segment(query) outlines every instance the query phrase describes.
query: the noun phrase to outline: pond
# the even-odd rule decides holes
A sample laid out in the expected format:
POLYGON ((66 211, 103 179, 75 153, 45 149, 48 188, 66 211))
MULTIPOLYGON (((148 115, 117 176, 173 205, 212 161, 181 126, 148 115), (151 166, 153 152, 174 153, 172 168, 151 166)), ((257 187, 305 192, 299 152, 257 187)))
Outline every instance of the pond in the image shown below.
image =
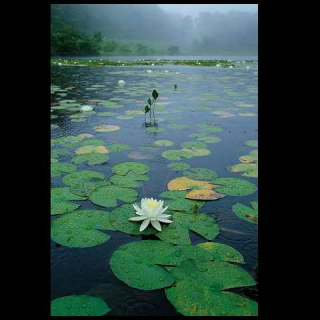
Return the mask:
MULTIPOLYGON (((156 256, 163 243, 169 247, 182 246, 197 247, 201 243, 213 242, 229 246, 236 250, 236 257, 243 256, 243 263, 232 262, 233 252, 230 259, 219 257, 210 260, 221 262, 223 268, 237 266, 246 272, 238 278, 239 284, 220 287, 247 299, 239 300, 237 308, 218 309, 220 315, 242 315, 256 313, 257 289, 257 279, 255 268, 258 262, 258 226, 257 222, 258 180, 258 110, 257 87, 258 68, 255 62, 250 69, 240 68, 194 67, 184 66, 153 66, 150 73, 150 67, 137 66, 127 67, 62 66, 52 65, 51 78, 51 184, 52 190, 51 299, 74 295, 88 295, 102 298, 111 310, 106 316, 173 316, 214 314, 216 308, 205 306, 183 288, 172 284, 162 285, 156 280, 149 284, 146 278, 161 270, 167 276, 178 274, 177 264, 155 262, 151 265, 152 273, 139 277, 139 265, 123 260, 123 270, 116 258, 121 246, 135 242, 154 241, 150 248, 156 256), (133 203, 140 205, 141 198, 163 199, 169 205, 168 212, 177 225, 176 232, 164 232, 175 224, 162 224, 163 236, 157 237, 152 226, 148 225, 149 235, 140 235, 127 224, 136 224, 138 228, 140 223, 127 222, 125 209, 134 215, 133 203), (159 94, 155 104, 156 125, 145 127, 144 109, 153 90, 159 94), (213 189, 222 197, 216 200, 201 200, 201 187, 194 180, 221 186, 213 189), (81 210, 100 210, 84 212, 96 216, 99 221, 96 228, 89 221, 78 230, 84 234, 73 234, 81 210), (97 215, 110 212, 110 222, 100 221, 97 215), (126 268, 137 277, 131 281, 125 279, 126 268), (185 199, 186 194, 193 191, 198 201, 185 199), (84 171, 95 171, 89 178, 77 174, 84 171), (188 215, 194 217, 186 224, 182 219, 188 215), (168 183, 173 180, 179 188, 168 187, 168 183), (176 299, 180 294, 186 298, 182 304, 176 299), (193 180, 183 184, 180 176, 193 180), (131 169, 127 162, 140 163, 131 169), (90 106, 89 111, 80 111, 83 106, 90 106), (241 289, 252 285, 253 291, 241 289), (125 85, 117 84, 119 80, 125 80, 125 85), (104 192, 108 193, 109 200, 105 199, 104 192), (145 281, 145 287, 136 288, 145 281), (193 306, 188 309, 183 303, 193 306)), ((193 283, 187 272, 174 278, 179 285, 193 283)), ((144 260, 147 248, 136 246, 131 253, 144 260)), ((201 263, 186 256, 186 261, 179 272, 189 267, 188 263, 201 263)), ((198 288, 199 300, 205 294, 198 288)), ((206 260, 203 264, 214 263, 206 260)), ((213 187, 206 188, 212 192, 213 187)))

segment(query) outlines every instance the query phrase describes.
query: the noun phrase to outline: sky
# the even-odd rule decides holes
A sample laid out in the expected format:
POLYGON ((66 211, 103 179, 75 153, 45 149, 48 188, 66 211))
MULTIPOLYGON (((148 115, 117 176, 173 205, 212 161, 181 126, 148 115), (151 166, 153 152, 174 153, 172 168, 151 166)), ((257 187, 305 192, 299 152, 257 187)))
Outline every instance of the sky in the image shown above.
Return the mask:
POLYGON ((207 11, 208 12, 227 12, 232 10, 241 11, 251 12, 252 13, 257 12, 258 8, 258 4, 157 4, 165 11, 175 13, 180 13, 184 15, 191 15, 194 19, 201 12, 207 11))

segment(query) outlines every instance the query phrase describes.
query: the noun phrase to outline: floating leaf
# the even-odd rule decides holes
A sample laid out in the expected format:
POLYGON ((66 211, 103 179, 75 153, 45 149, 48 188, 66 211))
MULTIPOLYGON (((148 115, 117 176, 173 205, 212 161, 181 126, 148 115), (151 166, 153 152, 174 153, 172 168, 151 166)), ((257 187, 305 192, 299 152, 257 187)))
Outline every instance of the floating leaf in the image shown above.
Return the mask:
POLYGON ((101 145, 99 146, 92 146, 88 145, 90 146, 84 146, 76 149, 75 152, 78 156, 79 155, 94 153, 105 154, 109 153, 109 150, 105 147, 101 145))
POLYGON ((108 181, 102 180, 94 181, 97 179, 93 179, 93 181, 82 181, 78 183, 71 186, 70 185, 70 190, 73 194, 81 196, 89 196, 93 190, 94 190, 102 186, 110 185, 111 183, 108 181))
POLYGON ((102 164, 108 162, 109 158, 109 156, 105 154, 95 153, 87 153, 89 154, 84 154, 76 156, 73 159, 72 157, 72 162, 76 164, 80 164, 86 162, 87 162, 88 165, 95 165, 102 164))
POLYGON ((150 132, 159 133, 157 132, 162 132, 165 130, 163 128, 159 128, 149 127, 145 129, 146 131, 150 132))
POLYGON ((125 176, 118 175, 114 175, 109 178, 110 182, 115 185, 121 187, 128 187, 132 188, 141 187, 142 185, 143 184, 138 181, 149 181, 149 179, 147 176, 143 175, 138 175, 133 172, 133 171, 129 171, 125 176))
POLYGON ((126 144, 109 144, 111 145, 107 145, 106 147, 109 151, 114 152, 112 151, 117 152, 122 152, 122 151, 131 149, 131 146, 130 146, 126 144))
POLYGON ((230 246, 224 244, 212 242, 205 242, 197 245, 196 246, 201 248, 205 250, 210 254, 211 260, 221 260, 229 262, 241 263, 245 263, 242 254, 235 249, 230 246))
POLYGON ((59 188, 51 188, 51 201, 54 202, 64 201, 75 200, 86 200, 86 197, 76 195, 72 193, 68 187, 61 187, 59 188))
POLYGON ((169 128, 176 129, 184 129, 188 127, 187 125, 172 124, 168 125, 169 128))
POLYGON ((162 146, 172 146, 174 143, 172 141, 168 140, 158 140, 154 142, 154 145, 161 147, 162 146))
POLYGON ((204 149, 208 146, 206 144, 202 142, 190 141, 191 142, 186 142, 182 143, 182 147, 184 148, 195 149, 204 149))
POLYGON ((249 207, 239 203, 234 204, 232 207, 233 212, 240 218, 243 220, 254 223, 258 224, 258 202, 254 201, 253 201, 251 202, 250 202, 253 208, 253 209, 249 207))
POLYGON ((218 291, 212 291, 209 287, 192 283, 191 285, 189 281, 184 280, 178 282, 170 288, 165 289, 166 298, 171 302, 178 312, 185 316, 258 316, 258 308, 256 302, 230 292, 218 291))
POLYGON ((210 155, 211 154, 210 150, 206 149, 196 149, 198 148, 190 149, 185 148, 180 150, 182 151, 180 152, 184 152, 189 153, 189 155, 198 157, 210 155))
POLYGON ((221 132, 222 130, 222 129, 214 124, 197 124, 197 128, 198 127, 203 130, 205 131, 212 132, 221 132))
POLYGON ((245 113, 239 113, 239 116, 250 117, 257 116, 257 114, 256 113, 252 113, 249 112, 245 113))
POLYGON ((115 165, 111 169, 111 171, 116 174, 124 176, 125 175, 129 172, 132 172, 139 175, 147 173, 150 169, 148 166, 142 163, 138 162, 126 162, 115 165))
POLYGON ((80 147, 87 146, 104 146, 105 142, 104 140, 93 139, 89 139, 89 140, 82 141, 78 143, 79 148, 80 147))
POLYGON ((119 126, 111 125, 99 125, 95 127, 94 126, 94 130, 98 132, 110 132, 119 130, 120 128, 119 126))
POLYGON ((190 213, 174 212, 172 217, 173 223, 167 226, 164 226, 162 231, 156 234, 157 237, 163 241, 176 244, 191 244, 189 233, 189 229, 190 230, 198 234, 208 240, 212 240, 218 236, 219 232, 219 227, 217 223, 213 218, 206 214, 202 213, 190 213))
POLYGON ((249 140, 245 142, 246 145, 252 147, 258 147, 258 141, 256 140, 249 140))
POLYGON ((192 153, 188 152, 189 151, 175 150, 167 150, 163 152, 162 153, 162 157, 169 160, 175 160, 180 161, 182 157, 189 159, 193 157, 192 153))
POLYGON ((98 111, 97 116, 110 117, 118 115, 120 113, 114 112, 99 112, 98 111))
POLYGON ((80 206, 79 204, 70 202, 68 201, 51 201, 51 215, 59 215, 74 211, 75 210, 80 206))
POLYGON ((252 177, 258 178, 258 167, 256 163, 240 163, 242 164, 237 164, 230 167, 230 171, 235 172, 244 172, 243 176, 252 177))
POLYGON ((173 179, 169 182, 167 186, 169 191, 175 190, 179 190, 198 189, 214 189, 212 188, 219 186, 217 185, 213 185, 206 181, 201 181, 189 179, 188 177, 181 177, 173 179))
POLYGON ((73 172, 67 175, 63 178, 63 183, 69 186, 75 186, 80 184, 78 183, 87 182, 98 182, 104 180, 104 176, 101 172, 95 171, 91 171, 87 170, 89 171, 81 171, 73 172))
POLYGON ((137 198, 138 194, 135 190, 128 188, 123 188, 116 186, 112 185, 108 186, 103 186, 96 189, 91 193, 89 197, 92 202, 97 205, 104 207, 114 207, 118 205, 117 199, 125 202, 130 203, 134 202, 137 198))
POLYGON ((190 168, 190 165, 186 163, 172 163, 167 166, 172 171, 182 171, 186 170, 190 168))
POLYGON ((116 230, 111 224, 109 220, 109 212, 98 210, 78 210, 73 212, 66 214, 60 218, 56 219, 51 222, 51 236, 52 240, 62 245, 70 247, 81 248, 91 247, 99 245, 107 241, 111 238, 109 235, 97 230, 116 230))
POLYGON ((70 151, 69 151, 65 149, 52 149, 51 152, 51 158, 58 158, 62 155, 63 156, 68 156, 70 155, 70 151))
POLYGON ((233 196, 244 196, 249 195, 255 192, 257 189, 256 185, 248 181, 235 178, 218 178, 212 181, 212 182, 216 184, 222 185, 221 187, 217 187, 216 190, 217 191, 223 194, 233 196))
POLYGON ((216 200, 225 197, 225 195, 221 194, 218 193, 213 190, 203 189, 199 190, 193 190, 187 194, 185 198, 187 199, 200 200, 206 200, 204 201, 212 200, 216 200))
POLYGON ((190 179, 199 180, 211 181, 218 177, 218 175, 215 171, 205 168, 193 168, 188 171, 183 172, 184 175, 190 179))
POLYGON ((106 314, 111 310, 108 306, 106 302, 100 298, 83 295, 73 295, 69 296, 66 296, 55 299, 51 301, 51 316, 102 316, 106 314))
POLYGON ((61 175, 65 173, 69 173, 74 171, 77 169, 76 166, 70 163, 66 163, 59 162, 55 163, 51 163, 51 177, 56 177, 61 175))
POLYGON ((205 203, 202 201, 197 201, 193 200, 185 199, 185 196, 189 193, 186 191, 168 191, 160 194, 160 197, 170 200, 164 200, 164 206, 169 206, 170 210, 173 211, 189 212, 193 212, 193 209, 196 205, 199 210, 205 203))

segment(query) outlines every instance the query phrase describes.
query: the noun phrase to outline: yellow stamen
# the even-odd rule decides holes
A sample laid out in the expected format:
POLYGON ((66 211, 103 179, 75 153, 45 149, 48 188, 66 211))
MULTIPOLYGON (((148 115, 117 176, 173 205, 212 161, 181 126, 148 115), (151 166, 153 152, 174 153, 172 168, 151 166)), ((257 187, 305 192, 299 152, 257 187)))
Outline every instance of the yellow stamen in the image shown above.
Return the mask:
POLYGON ((152 202, 150 204, 149 202, 149 206, 152 208, 155 208, 157 206, 157 202, 152 202))

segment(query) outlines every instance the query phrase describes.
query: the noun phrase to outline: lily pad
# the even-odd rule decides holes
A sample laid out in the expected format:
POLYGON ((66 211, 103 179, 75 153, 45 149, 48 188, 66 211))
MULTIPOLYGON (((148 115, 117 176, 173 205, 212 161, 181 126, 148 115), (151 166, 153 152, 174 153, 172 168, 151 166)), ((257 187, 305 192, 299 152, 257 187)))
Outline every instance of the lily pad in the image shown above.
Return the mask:
POLYGON ((68 187, 60 187, 58 188, 51 188, 51 201, 54 202, 64 201, 75 200, 86 200, 86 197, 76 195, 72 193, 68 187))
POLYGON ((253 177, 257 178, 258 176, 258 167, 256 163, 242 163, 231 166, 229 169, 233 172, 245 172, 241 175, 249 177, 253 177))
POLYGON ((97 146, 93 146, 89 145, 90 146, 84 146, 76 149, 75 152, 78 155, 90 154, 91 153, 105 154, 109 153, 109 150, 105 147, 102 145, 97 146))
POLYGON ((66 296, 55 299, 51 301, 51 316, 102 316, 106 314, 111 310, 108 306, 106 302, 100 298, 86 295, 73 295, 69 296, 66 296))
POLYGON ((86 154, 83 154, 76 156, 73 158, 72 157, 72 162, 76 164, 80 164, 86 162, 87 162, 88 165, 95 165, 102 164, 108 162, 109 158, 109 156, 105 154, 95 153, 90 153, 86 154))
POLYGON ((94 139, 87 139, 89 140, 85 140, 78 143, 79 148, 80 147, 87 146, 103 146, 105 145, 105 141, 104 140, 94 139))
POLYGON ((169 128, 174 129, 184 129, 188 127, 187 125, 172 124, 168 125, 169 128))
POLYGON ((51 177, 57 177, 63 174, 68 173, 69 173, 77 170, 76 166, 70 163, 61 162, 57 162, 55 163, 51 163, 51 177))
POLYGON ((107 241, 111 238, 109 235, 97 230, 116 230, 111 224, 109 220, 109 212, 98 210, 78 210, 64 215, 60 218, 56 219, 51 222, 51 236, 52 240, 62 245, 70 247, 81 248, 91 247, 99 245, 107 241))
POLYGON ((159 128, 149 127, 145 129, 146 131, 156 133, 162 132, 165 130, 163 128, 159 128))
POLYGON ((210 254, 211 260, 221 260, 229 262, 240 263, 244 264, 245 263, 242 254, 235 249, 230 246, 221 243, 211 242, 206 242, 195 245, 205 250, 210 254))
POLYGON ((198 148, 189 149, 185 148, 180 150, 182 151, 180 152, 184 152, 189 153, 189 155, 197 157, 206 156, 211 154, 210 150, 203 148, 200 149, 198 148))
POLYGON ((158 140, 154 142, 154 145, 161 147, 162 146, 172 146, 174 143, 172 141, 168 140, 158 140))
POLYGON ((198 127, 202 130, 210 132, 221 132, 222 130, 223 129, 219 127, 215 124, 197 124, 197 128, 198 127))
POLYGON ((211 200, 217 200, 222 198, 226 196, 213 190, 203 189, 199 189, 201 190, 193 190, 187 194, 185 198, 187 199, 198 200, 208 201, 211 200))
POLYGON ((114 112, 99 112, 98 111, 97 116, 110 117, 118 115, 120 113, 114 112))
POLYGON ((168 300, 171 302, 178 312, 185 316, 258 316, 258 307, 256 302, 230 292, 218 291, 213 291, 207 286, 198 285, 195 283, 190 284, 189 281, 184 280, 178 282, 170 288, 165 289, 165 293, 168 300))
POLYGON ((169 191, 175 190, 179 190, 198 189, 214 189, 212 188, 219 186, 217 185, 213 185, 206 181, 193 180, 188 178, 189 177, 181 177, 173 179, 169 182, 167 186, 169 191))
POLYGON ((171 171, 182 171, 186 170, 190 168, 190 165, 186 163, 172 163, 167 166, 171 171))
POLYGON ((211 181, 218 177, 218 175, 215 171, 205 168, 193 168, 188 171, 183 172, 184 175, 190 179, 199 180, 211 181))
POLYGON ((175 160, 179 161, 183 158, 181 157, 189 159, 193 157, 192 152, 191 153, 187 151, 177 150, 167 150, 163 152, 162 153, 162 157, 169 160, 175 160))
POLYGON ((189 230, 194 232, 208 240, 212 240, 218 236, 219 232, 219 227, 215 219, 204 213, 192 213, 174 212, 172 217, 173 223, 167 226, 164 226, 162 231, 156 234, 157 237, 163 241, 170 243, 177 244, 191 244, 191 238, 190 240, 189 230))
POLYGON ((110 132, 120 130, 120 127, 115 125, 99 125, 95 127, 94 126, 94 130, 98 132, 110 132))
POLYGON ((111 184, 109 181, 101 180, 96 181, 96 179, 93 179, 93 181, 82 181, 74 185, 70 186, 70 190, 73 194, 81 196, 89 196, 93 190, 94 190, 102 186, 110 185, 111 184))
POLYGON ((252 147, 258 147, 258 141, 256 140, 249 140, 245 142, 246 145, 252 147))
POLYGON ((134 202, 137 198, 138 197, 138 193, 134 190, 129 188, 123 188, 113 185, 109 185, 111 186, 103 186, 96 189, 91 193, 89 197, 92 202, 97 205, 104 207, 114 207, 118 205, 118 201, 116 200, 120 200, 125 202, 130 203, 134 202))
POLYGON ((83 170, 85 171, 81 171, 73 172, 67 175, 63 178, 63 183, 69 186, 76 186, 83 182, 99 182, 103 180, 104 180, 104 176, 101 172, 95 171, 83 170))
POLYGON ((257 188, 256 185, 248 181, 235 178, 218 178, 212 181, 213 183, 221 185, 221 187, 217 187, 216 190, 217 191, 223 194, 233 196, 244 196, 249 195, 255 192, 256 192, 257 188))
POLYGON ((240 218, 243 220, 254 223, 258 224, 258 202, 254 201, 253 201, 251 202, 250 202, 253 208, 253 209, 249 207, 239 203, 234 204, 232 207, 233 212, 240 218))
POLYGON ((190 141, 191 142, 186 142, 182 143, 182 147, 184 148, 197 149, 204 149, 208 146, 206 144, 202 142, 190 141))
POLYGON ((61 156, 68 156, 70 155, 70 151, 65 149, 52 149, 51 152, 51 158, 59 158, 61 156))
POLYGON ((72 212, 81 206, 79 204, 67 201, 51 201, 51 215, 59 215, 64 214, 70 212, 72 212))
POLYGON ((149 181, 149 179, 147 176, 143 175, 138 175, 133 172, 134 171, 129 171, 125 176, 118 175, 114 175, 109 178, 110 182, 115 185, 121 187, 128 187, 132 188, 141 187, 142 185, 142 183, 138 181, 149 181))
POLYGON ((109 144, 111 145, 107 145, 106 147, 109 151, 114 152, 112 151, 117 152, 122 152, 122 151, 131 149, 131 146, 130 146, 126 144, 109 144))
POLYGON ((148 166, 142 163, 138 162, 125 162, 116 165, 111 168, 111 171, 116 174, 124 176, 125 175, 129 172, 132 172, 136 174, 141 175, 147 173, 150 169, 148 166))

